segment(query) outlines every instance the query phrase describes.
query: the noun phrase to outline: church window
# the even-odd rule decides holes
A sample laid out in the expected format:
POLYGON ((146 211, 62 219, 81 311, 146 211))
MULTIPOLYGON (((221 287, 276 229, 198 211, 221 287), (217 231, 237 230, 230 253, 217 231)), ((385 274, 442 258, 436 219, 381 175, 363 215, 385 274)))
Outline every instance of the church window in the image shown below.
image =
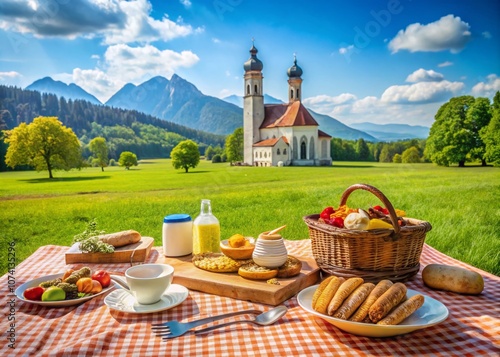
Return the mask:
POLYGON ((256 84, 254 87, 254 94, 259 94, 258 91, 258 87, 256 84))
POLYGON ((309 143, 309 157, 310 159, 314 159, 316 158, 315 147, 315 141, 313 137, 311 137, 309 143))
POLYGON ((290 98, 293 99, 294 97, 294 93, 292 88, 290 91, 290 98))
POLYGON ((280 152, 280 150, 278 147, 277 151, 277 155, 278 155, 282 154, 280 152))
POLYGON ((300 96, 300 89, 297 89, 296 92, 297 97, 299 100, 300 96))
POLYGON ((302 141, 300 151, 300 159, 303 160, 307 159, 307 154, 306 145, 305 141, 302 141))
POLYGON ((283 150, 283 155, 286 155, 287 154, 287 150, 285 147, 283 150))
POLYGON ((247 85, 247 95, 250 95, 250 85, 247 85))

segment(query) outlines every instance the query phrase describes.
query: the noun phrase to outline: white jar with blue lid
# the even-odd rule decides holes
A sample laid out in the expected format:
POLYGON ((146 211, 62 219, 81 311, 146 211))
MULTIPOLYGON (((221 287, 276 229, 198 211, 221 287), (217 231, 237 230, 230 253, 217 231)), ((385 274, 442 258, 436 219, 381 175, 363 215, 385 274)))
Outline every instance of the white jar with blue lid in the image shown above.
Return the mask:
POLYGON ((190 215, 186 214, 172 214, 164 217, 163 224, 162 238, 163 244, 163 252, 165 256, 172 257, 182 256, 191 254, 193 246, 192 231, 192 220, 190 215))

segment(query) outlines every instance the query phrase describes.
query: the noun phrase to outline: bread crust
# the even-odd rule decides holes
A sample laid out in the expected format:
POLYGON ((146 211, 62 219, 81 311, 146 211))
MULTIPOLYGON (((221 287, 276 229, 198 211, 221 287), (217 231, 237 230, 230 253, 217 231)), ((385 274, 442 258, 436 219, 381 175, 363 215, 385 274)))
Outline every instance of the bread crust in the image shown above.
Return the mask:
POLYGON ((134 230, 125 230, 127 231, 122 231, 108 234, 100 235, 99 234, 98 239, 105 243, 109 244, 115 247, 115 248, 120 247, 139 242, 141 239, 141 234, 134 230))
POLYGON ((302 262, 298 259, 297 258, 290 255, 288 255, 287 261, 280 267, 278 268, 278 272, 277 277, 280 278, 286 278, 293 277, 299 274, 302 268, 302 262))
POLYGON ((238 274, 243 277, 248 279, 257 280, 266 280, 274 278, 278 275, 278 269, 271 269, 260 266, 254 263, 250 263, 241 266, 238 270, 238 274))

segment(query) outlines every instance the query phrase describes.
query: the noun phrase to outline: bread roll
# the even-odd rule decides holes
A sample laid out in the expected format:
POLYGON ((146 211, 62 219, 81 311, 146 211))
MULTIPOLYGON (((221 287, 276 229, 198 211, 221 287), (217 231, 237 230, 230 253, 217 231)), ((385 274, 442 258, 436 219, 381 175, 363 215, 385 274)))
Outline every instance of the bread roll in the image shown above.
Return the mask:
POLYGON ((132 230, 128 230, 109 234, 99 235, 98 239, 105 243, 109 244, 115 247, 115 248, 120 247, 139 242, 141 239, 141 234, 136 231, 132 230))

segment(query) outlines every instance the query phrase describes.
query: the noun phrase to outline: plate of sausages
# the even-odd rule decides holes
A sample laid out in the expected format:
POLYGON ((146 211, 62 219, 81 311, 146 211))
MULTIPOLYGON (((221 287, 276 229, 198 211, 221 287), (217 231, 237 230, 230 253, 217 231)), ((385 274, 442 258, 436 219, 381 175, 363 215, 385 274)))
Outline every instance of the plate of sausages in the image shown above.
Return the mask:
MULTIPOLYGON (((331 310, 337 295, 333 294, 323 310, 317 304, 322 305, 318 299, 320 285, 311 286, 303 290, 298 294, 297 299, 301 308, 340 329, 351 334, 368 337, 387 337, 401 335, 438 324, 446 319, 449 313, 445 305, 437 300, 411 289, 401 289, 405 293, 393 307, 387 307, 388 311, 382 315, 375 305, 383 305, 395 297, 395 291, 400 289, 400 283, 396 283, 394 287, 386 288, 386 296, 378 296, 381 300, 376 304, 372 302, 372 310, 366 309, 365 317, 357 318, 363 307, 363 303, 374 289, 376 287, 360 283, 356 288, 352 288, 337 305, 333 307, 334 311, 328 311, 328 304, 331 310), (379 318, 378 322, 370 321, 369 311, 379 318), (361 303, 351 302, 362 299, 361 303)), ((336 291, 341 292, 338 286, 336 291)), ((338 285, 342 287, 342 282, 338 285)))

